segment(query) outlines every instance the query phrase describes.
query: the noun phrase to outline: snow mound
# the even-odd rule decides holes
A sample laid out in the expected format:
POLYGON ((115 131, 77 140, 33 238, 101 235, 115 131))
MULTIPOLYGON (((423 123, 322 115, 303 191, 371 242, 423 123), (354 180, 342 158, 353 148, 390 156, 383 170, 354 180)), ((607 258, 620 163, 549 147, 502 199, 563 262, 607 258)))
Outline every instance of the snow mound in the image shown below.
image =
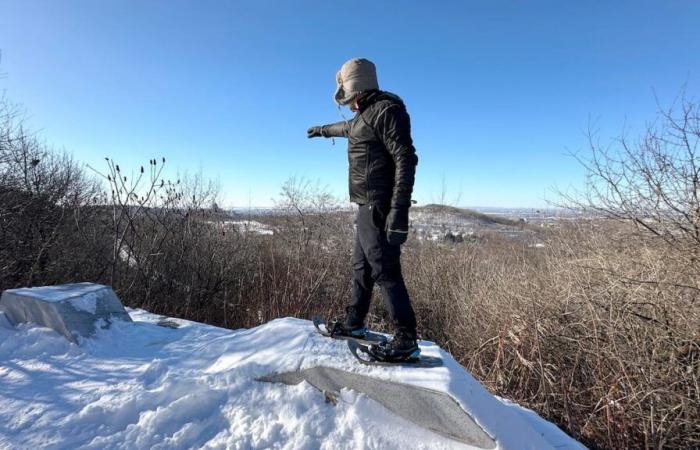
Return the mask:
POLYGON ((323 338, 315 332, 310 322, 296 319, 280 319, 252 329, 233 331, 177 319, 179 329, 156 326, 161 317, 141 310, 129 310, 133 323, 116 322, 108 329, 98 329, 95 336, 76 347, 50 329, 23 323, 13 328, 0 318, 0 448, 169 449, 201 448, 210 449, 464 449, 469 447, 442 437, 398 417, 363 394, 343 388, 336 405, 324 401, 324 396, 306 382, 293 386, 255 381, 260 376, 322 365, 444 392, 453 397, 505 449, 543 448, 576 449, 584 447, 533 412, 492 396, 441 348, 429 342, 421 342, 425 354, 443 357, 444 367, 427 369, 404 367, 379 368, 359 366, 342 342, 323 338))
POLYGON ((49 327, 62 334, 72 342, 78 343, 81 338, 93 336, 95 329, 95 325, 106 326, 113 320, 131 321, 130 317, 113 291, 109 286, 90 283, 76 283, 52 286, 12 289, 5 290, 0 298, 0 310, 4 311, 7 319, 13 324, 29 322, 49 327))

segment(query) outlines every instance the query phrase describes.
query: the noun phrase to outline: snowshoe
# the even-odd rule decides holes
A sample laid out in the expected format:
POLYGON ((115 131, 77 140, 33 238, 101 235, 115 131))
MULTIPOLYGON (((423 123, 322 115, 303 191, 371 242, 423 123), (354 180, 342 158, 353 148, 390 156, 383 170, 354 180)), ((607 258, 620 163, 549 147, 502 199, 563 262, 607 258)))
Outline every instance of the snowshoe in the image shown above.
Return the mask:
POLYGON ((413 362, 418 360, 420 355, 420 349, 415 338, 402 333, 397 333, 390 341, 369 346, 369 351, 371 356, 380 361, 393 362, 397 362, 406 361, 413 362))
POLYGON ((325 322, 319 317, 313 317, 313 323, 317 331, 323 336, 337 339, 354 340, 369 344, 383 343, 388 339, 383 335, 369 331, 365 326, 353 329, 348 328, 341 320, 335 319, 325 322))
POLYGON ((393 358, 387 358, 387 349, 379 350, 375 348, 383 344, 366 344, 352 340, 348 340, 348 347, 355 358, 362 364, 376 366, 396 366, 396 365, 425 368, 438 367, 442 365, 442 359, 437 357, 425 356, 420 355, 420 349, 414 350, 405 357, 405 353, 399 358, 395 353, 393 358))

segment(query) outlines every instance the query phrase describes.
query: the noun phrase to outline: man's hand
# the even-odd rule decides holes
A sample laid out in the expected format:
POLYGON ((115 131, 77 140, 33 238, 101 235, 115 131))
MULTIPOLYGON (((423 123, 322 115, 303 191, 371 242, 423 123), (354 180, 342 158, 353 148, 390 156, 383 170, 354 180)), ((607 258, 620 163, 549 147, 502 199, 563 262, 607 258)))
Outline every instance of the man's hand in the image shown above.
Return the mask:
POLYGON ((390 245, 400 245, 406 242, 408 234, 408 207, 392 207, 387 217, 386 224, 386 228, 387 240, 390 245))
POLYGON ((323 127, 321 126, 312 126, 314 127, 310 127, 307 131, 307 137, 309 138, 318 137, 322 137, 323 135, 323 127))

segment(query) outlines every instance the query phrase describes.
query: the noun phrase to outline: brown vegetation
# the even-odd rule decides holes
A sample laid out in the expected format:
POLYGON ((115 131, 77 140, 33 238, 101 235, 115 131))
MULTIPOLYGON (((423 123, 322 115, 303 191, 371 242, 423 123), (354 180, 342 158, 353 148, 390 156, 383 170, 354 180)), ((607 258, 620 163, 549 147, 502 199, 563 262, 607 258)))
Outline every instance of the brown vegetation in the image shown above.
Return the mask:
POLYGON ((700 443, 698 382, 700 378, 700 319, 697 306, 697 287, 684 287, 674 260, 667 257, 663 249, 641 244, 631 246, 627 229, 597 222, 564 226, 550 235, 545 248, 533 249, 497 238, 475 245, 465 245, 448 252, 429 244, 408 249, 407 259, 421 262, 407 265, 407 280, 414 296, 425 337, 437 341, 494 392, 528 406, 592 447, 611 448, 688 448, 700 443))
MULTIPOLYGON (((535 410, 593 448, 688 448, 700 446, 700 317, 699 306, 697 167, 698 118, 693 107, 683 104, 683 119, 661 129, 683 138, 675 141, 657 129, 638 146, 626 145, 612 160, 598 157, 588 167, 597 193, 613 192, 607 203, 592 195, 575 197, 577 205, 597 211, 597 218, 560 224, 543 236, 546 247, 536 248, 487 232, 474 242, 451 245, 412 239, 405 247, 405 277, 416 308, 423 337, 440 343, 492 391, 535 410), (637 180, 637 195, 617 198, 615 192, 635 192, 604 183, 618 183, 622 180, 637 180), (628 171, 620 172, 613 163, 622 161, 628 171)), ((217 199, 217 188, 199 176, 169 182, 163 178, 164 160, 151 159, 145 167, 127 171, 108 158, 101 185, 66 155, 49 149, 23 131, 12 108, 3 102, 0 115, 0 288, 84 281, 112 284, 126 305, 232 328, 253 326, 277 317, 339 314, 349 296, 350 256, 353 230, 351 213, 342 211, 324 191, 293 179, 283 187, 278 206, 285 214, 264 218, 275 234, 262 236, 231 225, 231 217, 211 207, 217 199)), ((375 301, 369 320, 373 327, 389 331, 380 301, 375 301)))

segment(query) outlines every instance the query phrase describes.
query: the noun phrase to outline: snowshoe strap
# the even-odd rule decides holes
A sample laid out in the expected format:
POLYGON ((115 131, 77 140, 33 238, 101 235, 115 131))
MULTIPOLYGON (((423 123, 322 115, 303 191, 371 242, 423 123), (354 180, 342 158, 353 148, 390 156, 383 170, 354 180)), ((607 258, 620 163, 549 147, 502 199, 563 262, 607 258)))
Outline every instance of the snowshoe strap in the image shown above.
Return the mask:
POLYGON ((327 330, 331 337, 333 337, 337 335, 340 330, 341 326, 341 325, 340 321, 336 318, 328 321, 326 325, 327 330))

